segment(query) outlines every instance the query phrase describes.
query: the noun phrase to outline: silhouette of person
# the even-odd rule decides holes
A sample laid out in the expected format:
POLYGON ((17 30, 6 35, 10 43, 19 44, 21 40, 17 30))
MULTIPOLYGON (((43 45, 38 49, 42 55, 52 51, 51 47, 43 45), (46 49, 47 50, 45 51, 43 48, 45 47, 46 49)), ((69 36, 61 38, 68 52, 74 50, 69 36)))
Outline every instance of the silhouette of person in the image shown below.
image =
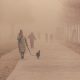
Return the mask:
POLYGON ((26 48, 27 45, 28 47, 27 41, 23 34, 23 31, 21 29, 20 31, 17 38, 18 42, 18 46, 21 57, 21 59, 24 59, 24 55, 26 48))
POLYGON ((33 32, 31 32, 31 33, 28 37, 30 41, 30 44, 31 48, 34 48, 34 42, 36 39, 36 37, 35 37, 33 32))
POLYGON ((52 42, 53 38, 53 34, 50 34, 50 39, 52 42))

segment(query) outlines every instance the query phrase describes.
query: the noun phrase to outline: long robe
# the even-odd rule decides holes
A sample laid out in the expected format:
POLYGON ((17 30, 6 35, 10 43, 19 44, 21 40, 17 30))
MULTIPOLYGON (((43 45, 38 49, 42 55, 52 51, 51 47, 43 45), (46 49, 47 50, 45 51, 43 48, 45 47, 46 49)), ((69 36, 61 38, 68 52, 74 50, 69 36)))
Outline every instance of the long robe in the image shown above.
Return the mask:
POLYGON ((25 37, 21 37, 19 34, 17 39, 18 41, 18 45, 19 51, 20 53, 24 53, 26 49, 26 38, 25 37))

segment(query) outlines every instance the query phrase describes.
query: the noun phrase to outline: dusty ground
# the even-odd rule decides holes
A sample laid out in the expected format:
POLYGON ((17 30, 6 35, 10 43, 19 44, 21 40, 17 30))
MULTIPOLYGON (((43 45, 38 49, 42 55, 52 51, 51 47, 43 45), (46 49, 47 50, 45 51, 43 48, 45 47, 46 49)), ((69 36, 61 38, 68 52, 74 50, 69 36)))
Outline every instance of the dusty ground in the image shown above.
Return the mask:
MULTIPOLYGON (((20 60, 14 70, 7 79, 8 80, 80 80, 80 55, 75 52, 69 48, 65 47, 65 46, 58 43, 59 42, 55 42, 52 44, 44 45, 40 46, 41 54, 40 58, 38 61, 37 58, 34 56, 30 56, 30 54, 26 54, 25 57, 25 59, 24 60, 20 60)), ((36 49, 31 53, 35 53, 37 51, 36 49)))
MULTIPOLYGON (((14 69, 19 59, 19 57, 18 50, 13 50, 15 51, 10 52, 5 55, 5 53, 0 59, 0 80, 6 80, 7 78, 14 69), (16 54, 16 52, 17 52, 17 53, 16 54)), ((72 44, 68 43, 70 44, 67 43, 67 47, 68 47, 77 52, 80 53, 80 49, 79 51, 80 48, 78 44, 72 44)), ((1 55, 0 54, 0 56, 1 56, 1 55)))
POLYGON ((7 55, 3 55, 0 59, 0 80, 6 80, 6 79, 13 70, 15 67, 19 59, 18 53, 17 55, 15 52, 17 50, 15 50, 11 52, 6 54, 7 55))
POLYGON ((7 53, 11 52, 11 51, 17 47, 14 42, 13 44, 9 42, 8 43, 2 44, 0 44, 0 57, 6 54, 7 53))
POLYGON ((76 43, 72 43, 68 42, 69 43, 65 43, 66 46, 76 52, 80 54, 80 44, 76 43))

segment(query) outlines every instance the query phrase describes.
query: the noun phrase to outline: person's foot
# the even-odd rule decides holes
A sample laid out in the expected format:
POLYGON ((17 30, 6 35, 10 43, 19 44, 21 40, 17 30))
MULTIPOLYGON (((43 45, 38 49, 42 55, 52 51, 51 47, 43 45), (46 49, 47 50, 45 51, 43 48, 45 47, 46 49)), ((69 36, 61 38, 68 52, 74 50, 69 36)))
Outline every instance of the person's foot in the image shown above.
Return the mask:
POLYGON ((24 56, 21 56, 21 59, 24 59, 24 56))

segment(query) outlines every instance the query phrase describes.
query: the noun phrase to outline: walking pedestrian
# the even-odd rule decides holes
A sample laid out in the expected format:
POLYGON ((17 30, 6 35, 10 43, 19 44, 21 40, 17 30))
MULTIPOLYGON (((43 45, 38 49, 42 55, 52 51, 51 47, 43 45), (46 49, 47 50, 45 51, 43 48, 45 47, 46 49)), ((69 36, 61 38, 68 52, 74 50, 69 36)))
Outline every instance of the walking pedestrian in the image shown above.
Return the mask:
POLYGON ((31 32, 31 33, 28 37, 30 41, 30 44, 31 48, 34 48, 34 42, 36 39, 36 38, 33 32, 31 32))
POLYGON ((18 46, 21 57, 21 59, 24 59, 24 55, 26 48, 27 45, 28 47, 27 41, 24 35, 23 36, 23 31, 21 29, 20 31, 17 38, 18 42, 18 46))

